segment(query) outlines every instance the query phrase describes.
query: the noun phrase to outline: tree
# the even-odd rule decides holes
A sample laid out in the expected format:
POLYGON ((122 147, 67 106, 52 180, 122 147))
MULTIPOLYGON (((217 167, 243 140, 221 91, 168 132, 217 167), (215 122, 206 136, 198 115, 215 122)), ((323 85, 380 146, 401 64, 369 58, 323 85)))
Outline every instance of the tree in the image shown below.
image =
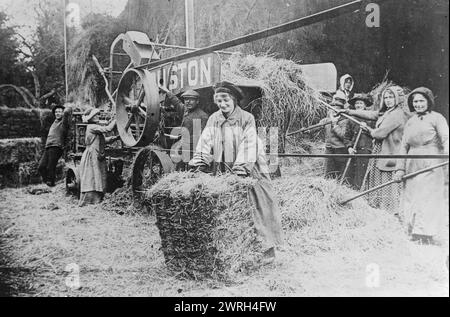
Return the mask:
POLYGON ((53 96, 53 101, 62 101, 65 89, 64 70, 64 9, 61 5, 61 1, 55 0, 41 0, 35 10, 37 14, 37 27, 35 33, 36 42, 32 43, 28 43, 24 38, 22 43, 29 48, 30 54, 27 55, 29 59, 26 63, 27 68, 33 78, 35 102, 40 106, 44 106, 47 99, 53 96))
POLYGON ((19 45, 20 45, 16 38, 16 30, 12 27, 5 26, 8 19, 7 15, 3 12, 0 12, 0 44, 1 42, 0 48, 0 104, 8 104, 8 105, 20 103, 17 94, 21 95, 23 98, 27 98, 26 93, 21 86, 26 81, 23 75, 25 71, 24 67, 18 61, 18 57, 20 52, 19 45))
POLYGON ((48 106, 53 102, 59 102, 63 99, 64 93, 64 42, 63 38, 64 26, 63 28, 64 9, 58 0, 41 0, 34 9, 35 9, 37 17, 37 27, 32 40, 26 39, 11 28, 6 28, 4 32, 7 45, 6 44, 4 55, 8 58, 0 60, 6 64, 15 66, 9 68, 5 65, 1 65, 1 71, 8 70, 5 74, 4 84, 0 88, 3 94, 14 91, 22 97, 24 103, 29 107, 44 107, 48 106), (16 35, 21 41, 13 40, 16 35), (18 58, 21 54, 22 58, 18 58))

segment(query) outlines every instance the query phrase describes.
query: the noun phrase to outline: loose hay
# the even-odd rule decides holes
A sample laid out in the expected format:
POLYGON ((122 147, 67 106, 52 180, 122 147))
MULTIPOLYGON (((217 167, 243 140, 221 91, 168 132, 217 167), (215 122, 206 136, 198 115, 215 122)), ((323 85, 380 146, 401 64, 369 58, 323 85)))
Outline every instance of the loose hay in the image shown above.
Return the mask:
POLYGON ((146 206, 155 212, 166 264, 169 269, 185 276, 197 279, 211 278, 228 280, 234 273, 256 267, 261 255, 262 245, 253 225, 252 213, 254 208, 248 196, 248 191, 255 181, 251 179, 243 179, 233 175, 227 175, 215 177, 204 174, 180 173, 173 173, 162 179, 149 190, 146 196, 146 206))
POLYGON ((110 194, 106 194, 104 201, 102 203, 102 208, 111 212, 114 212, 121 215, 126 213, 130 213, 132 214, 137 212, 134 208, 133 199, 133 195, 130 187, 125 186, 116 190, 110 194))
POLYGON ((298 251, 309 254, 319 251, 345 251, 379 249, 392 246, 399 245, 399 241, 405 241, 405 236, 397 218, 384 211, 371 208, 364 199, 360 198, 342 207, 339 202, 358 193, 344 186, 339 185, 335 180, 329 180, 319 177, 300 177, 296 176, 275 181, 274 185, 281 205, 283 227, 288 233, 290 242, 301 247, 298 251))
POLYGON ((261 104, 260 115, 257 119, 260 126, 265 127, 275 127, 279 128, 279 148, 280 152, 284 152, 285 146, 285 135, 288 130, 294 130, 302 128, 318 122, 326 114, 326 110, 317 99, 325 100, 319 92, 307 86, 301 71, 300 65, 290 60, 278 59, 268 56, 258 56, 250 55, 244 56, 236 54, 228 59, 222 66, 222 73, 223 79, 242 85, 248 84, 257 85, 262 89, 263 93, 261 104))

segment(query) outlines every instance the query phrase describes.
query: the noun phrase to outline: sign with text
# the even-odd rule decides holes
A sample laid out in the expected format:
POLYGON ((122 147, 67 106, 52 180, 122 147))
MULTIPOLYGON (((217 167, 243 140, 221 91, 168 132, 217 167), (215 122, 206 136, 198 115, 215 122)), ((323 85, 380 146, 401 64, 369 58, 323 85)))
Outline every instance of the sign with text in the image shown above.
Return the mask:
POLYGON ((221 62, 219 56, 213 53, 197 57, 176 62, 172 64, 165 65, 157 69, 151 70, 151 72, 156 72, 159 83, 175 93, 189 89, 197 89, 211 86, 220 80, 221 62))

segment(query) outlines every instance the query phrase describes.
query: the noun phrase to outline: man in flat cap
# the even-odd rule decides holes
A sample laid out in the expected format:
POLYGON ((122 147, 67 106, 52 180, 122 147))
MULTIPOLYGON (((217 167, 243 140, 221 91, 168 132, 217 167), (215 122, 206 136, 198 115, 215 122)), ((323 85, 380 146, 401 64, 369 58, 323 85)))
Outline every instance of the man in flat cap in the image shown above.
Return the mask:
POLYGON ((52 111, 55 119, 49 130, 46 141, 44 154, 41 158, 38 169, 44 183, 51 187, 55 186, 55 179, 57 163, 63 154, 66 143, 66 139, 69 128, 69 122, 72 111, 70 107, 65 108, 63 105, 57 104, 53 104, 52 111))
POLYGON ((185 169, 187 164, 192 158, 199 138, 202 132, 205 127, 209 117, 200 107, 200 94, 193 90, 188 90, 181 94, 181 100, 174 94, 164 87, 160 86, 160 91, 164 92, 174 110, 182 116, 181 131, 181 137, 182 161, 177 165, 177 169, 185 169))

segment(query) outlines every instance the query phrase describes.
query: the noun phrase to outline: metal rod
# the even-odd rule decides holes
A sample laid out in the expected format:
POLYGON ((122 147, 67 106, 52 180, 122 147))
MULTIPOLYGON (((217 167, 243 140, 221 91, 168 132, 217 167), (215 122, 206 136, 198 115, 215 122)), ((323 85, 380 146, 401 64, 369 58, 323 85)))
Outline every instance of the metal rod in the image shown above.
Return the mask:
POLYGON ((448 159, 450 155, 441 154, 443 155, 387 155, 365 154, 308 154, 286 153, 268 153, 265 155, 277 156, 282 157, 317 158, 363 158, 386 159, 391 158, 404 159, 448 159))
POLYGON ((68 57, 67 36, 67 20, 66 22, 67 16, 66 18, 67 10, 67 0, 63 0, 64 8, 63 12, 64 16, 64 63, 65 75, 64 73, 65 79, 65 101, 68 102, 68 65, 67 61, 68 57))
MULTIPOLYGON (((340 205, 344 205, 351 201, 377 190, 383 188, 392 184, 396 183, 398 181, 393 180, 386 183, 380 185, 368 190, 361 193, 351 198, 339 203, 340 205)), ((402 177, 402 181, 404 181, 408 179, 416 176, 423 173, 439 168, 449 164, 449 161, 443 163, 427 168, 426 168, 410 174, 408 174, 402 177)))
POLYGON ((177 61, 215 52, 254 41, 262 39, 296 29, 302 27, 314 24, 326 20, 342 15, 359 10, 363 0, 357 0, 332 8, 283 24, 257 32, 224 42, 216 44, 190 52, 178 55, 172 57, 141 65, 136 68, 145 68, 158 66, 168 62, 177 61))
MULTIPOLYGON (((173 49, 178 49, 182 50, 193 51, 198 50, 198 48, 194 48, 182 46, 165 44, 155 43, 151 42, 153 43, 150 44, 156 47, 166 48, 173 49)), ((222 51, 216 51, 215 53, 232 55, 233 53, 234 52, 222 51)), ((127 55, 126 53, 125 55, 127 55)))
MULTIPOLYGON (((347 173, 350 166, 350 165, 352 158, 348 158, 345 169, 344 169, 340 183, 341 186, 344 183, 345 177, 347 173)), ((354 149, 356 149, 360 139, 363 129, 361 128, 360 127, 357 137, 353 146, 354 149)))
POLYGON ((92 58, 98 70, 102 76, 105 82, 105 90, 108 97, 111 102, 113 107, 114 107, 114 112, 116 109, 116 104, 109 90, 109 84, 107 79, 105 75, 105 72, 99 62, 95 55, 92 55, 92 58))

